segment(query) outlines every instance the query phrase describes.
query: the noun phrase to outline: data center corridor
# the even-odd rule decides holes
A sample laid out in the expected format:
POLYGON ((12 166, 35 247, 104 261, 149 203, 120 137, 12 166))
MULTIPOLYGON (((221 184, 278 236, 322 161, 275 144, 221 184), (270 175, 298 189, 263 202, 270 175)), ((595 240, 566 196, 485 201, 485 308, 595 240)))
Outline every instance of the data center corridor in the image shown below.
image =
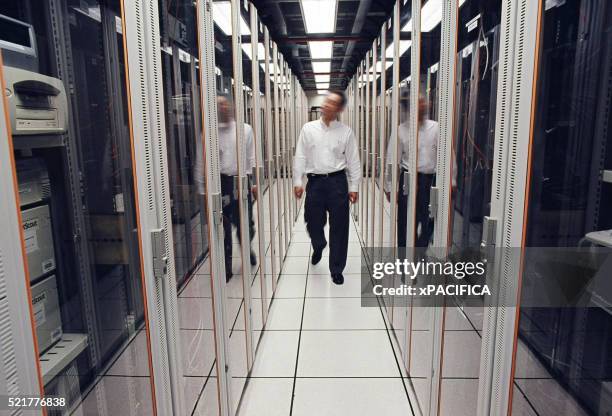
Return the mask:
POLYGON ((282 271, 266 328, 259 344, 256 361, 240 407, 240 415, 315 415, 366 414, 405 415, 411 414, 407 391, 404 386, 401 372, 381 310, 374 307, 361 307, 361 247, 356 226, 353 222, 350 229, 348 261, 343 286, 334 285, 329 277, 328 264, 328 248, 324 252, 323 259, 316 266, 310 265, 311 245, 300 213, 282 271))

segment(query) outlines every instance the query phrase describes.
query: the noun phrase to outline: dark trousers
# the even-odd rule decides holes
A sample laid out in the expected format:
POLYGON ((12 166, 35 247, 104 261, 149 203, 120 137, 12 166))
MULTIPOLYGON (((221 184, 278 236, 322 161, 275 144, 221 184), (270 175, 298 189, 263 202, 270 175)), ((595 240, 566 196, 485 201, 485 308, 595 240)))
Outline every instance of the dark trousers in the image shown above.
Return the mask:
MULTIPOLYGON (((240 206, 234 189, 237 187, 237 177, 221 174, 221 187, 223 202, 223 209, 224 249, 226 273, 232 273, 232 255, 233 249, 232 242, 232 225, 236 227, 239 241, 241 243, 240 206)), ((253 207, 250 183, 248 189, 248 208, 249 238, 251 242, 255 234, 255 224, 253 218, 253 207)))
POLYGON ((304 218, 314 251, 323 250, 327 244, 324 231, 328 213, 330 222, 329 237, 330 243, 329 266, 331 274, 342 273, 346 265, 349 234, 349 214, 348 183, 346 175, 343 173, 328 177, 310 177, 306 187, 305 209, 304 218))
MULTIPOLYGON (((429 215, 430 191, 434 178, 434 174, 428 174, 418 173, 417 178, 416 213, 416 220, 414 234, 415 247, 428 247, 433 229, 429 215), (419 235, 419 225, 421 232, 419 235)), ((398 243, 398 247, 406 247, 406 229, 407 223, 408 201, 409 196, 405 196, 401 191, 403 188, 404 175, 402 170, 400 177, 399 185, 400 193, 398 199, 398 219, 397 223, 398 243)))

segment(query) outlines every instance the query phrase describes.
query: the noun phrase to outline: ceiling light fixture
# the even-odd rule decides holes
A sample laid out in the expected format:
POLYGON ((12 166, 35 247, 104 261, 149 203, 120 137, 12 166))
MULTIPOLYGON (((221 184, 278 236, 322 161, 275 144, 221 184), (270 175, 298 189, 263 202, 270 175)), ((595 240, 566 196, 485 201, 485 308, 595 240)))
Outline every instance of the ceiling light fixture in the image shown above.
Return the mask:
POLYGON ((331 33, 335 32, 337 1, 335 0, 301 0, 302 9, 307 33, 331 33))
POLYGON ((331 61, 328 61, 324 62, 312 62, 312 66, 314 74, 315 73, 327 73, 331 72, 331 61))
POLYGON ((333 41, 309 41, 308 43, 310 51, 311 59, 331 59, 333 52, 333 41))
POLYGON ((330 82, 330 75, 317 75, 316 73, 315 78, 315 82, 317 83, 330 82))

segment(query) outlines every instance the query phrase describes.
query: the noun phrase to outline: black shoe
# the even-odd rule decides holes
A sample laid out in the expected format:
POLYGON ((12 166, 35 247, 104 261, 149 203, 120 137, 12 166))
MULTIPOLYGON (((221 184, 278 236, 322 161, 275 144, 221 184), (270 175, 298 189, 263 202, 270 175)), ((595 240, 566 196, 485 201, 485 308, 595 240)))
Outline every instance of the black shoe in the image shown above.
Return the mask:
POLYGON ((254 266, 257 264, 257 258, 254 252, 252 250, 250 253, 250 263, 253 267, 254 266))
POLYGON ((320 261, 322 257, 322 250, 318 250, 320 251, 313 251, 313 253, 311 259, 311 264, 314 265, 318 264, 320 261))
POLYGON ((342 285, 344 282, 344 278, 342 274, 343 273, 336 273, 332 274, 332 280, 335 284, 340 285, 342 285))

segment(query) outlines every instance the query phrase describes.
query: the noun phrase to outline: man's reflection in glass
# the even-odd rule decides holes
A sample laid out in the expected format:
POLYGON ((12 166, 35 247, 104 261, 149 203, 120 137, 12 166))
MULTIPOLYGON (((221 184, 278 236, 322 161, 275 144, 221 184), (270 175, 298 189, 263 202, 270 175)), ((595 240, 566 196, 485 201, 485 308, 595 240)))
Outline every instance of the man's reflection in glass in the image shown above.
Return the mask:
MULTIPOLYGON (((231 96, 222 94, 217 97, 218 121, 219 154, 223 208, 224 243, 226 274, 226 281, 230 280, 232 276, 232 225, 236 227, 239 242, 241 238, 240 217, 240 208, 238 196, 238 158, 241 153, 237 147, 236 124, 234 116, 234 107, 231 96)), ((252 182, 250 175, 256 165, 253 130, 249 124, 244 123, 244 140, 246 159, 242 161, 249 185, 248 197, 249 248, 255 234, 255 224, 253 218, 253 199, 257 199, 257 186, 250 186, 252 182)), ((252 249, 250 249, 250 260, 252 266, 258 262, 252 249)))
MULTIPOLYGON (((418 125, 417 174, 415 239, 415 247, 428 247, 433 228, 429 215, 430 189, 434 181, 437 159, 437 149, 439 137, 439 122, 429 119, 427 98, 419 96, 418 125)), ((400 100, 401 122, 398 128, 399 145, 398 150, 398 157, 400 170, 399 177, 398 198, 398 218, 397 223, 398 247, 406 248, 406 230, 409 195, 403 195, 405 172, 410 172, 409 161, 409 133, 410 127, 409 116, 409 93, 407 89, 401 92, 400 100)), ((387 151, 387 160, 391 161, 393 149, 397 144, 397 137, 391 137, 387 151)), ((387 200, 390 200, 390 192, 391 186, 390 175, 387 175, 385 187, 387 200)))

